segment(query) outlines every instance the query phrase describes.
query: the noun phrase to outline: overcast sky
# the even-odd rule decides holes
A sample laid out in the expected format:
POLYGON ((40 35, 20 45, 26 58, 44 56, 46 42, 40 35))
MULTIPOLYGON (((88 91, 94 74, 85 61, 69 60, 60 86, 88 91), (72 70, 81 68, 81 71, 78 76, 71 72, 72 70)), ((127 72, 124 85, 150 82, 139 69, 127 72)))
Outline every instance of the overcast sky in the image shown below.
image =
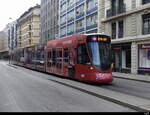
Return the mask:
POLYGON ((13 21, 20 17, 21 15, 31 7, 36 5, 37 3, 40 4, 40 0, 0 0, 0 31, 5 28, 6 24, 8 24, 8 23, 13 21), (11 18, 13 19, 10 19, 11 18))

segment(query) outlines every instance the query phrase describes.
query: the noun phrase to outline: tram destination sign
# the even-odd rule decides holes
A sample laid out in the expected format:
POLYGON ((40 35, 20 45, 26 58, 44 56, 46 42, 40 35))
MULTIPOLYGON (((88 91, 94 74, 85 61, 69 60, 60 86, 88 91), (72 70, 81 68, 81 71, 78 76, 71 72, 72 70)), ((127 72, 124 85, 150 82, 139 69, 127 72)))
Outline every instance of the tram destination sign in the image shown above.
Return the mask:
POLYGON ((109 38, 103 37, 94 37, 96 36, 92 37, 89 39, 88 40, 88 41, 93 42, 109 42, 111 40, 109 38))

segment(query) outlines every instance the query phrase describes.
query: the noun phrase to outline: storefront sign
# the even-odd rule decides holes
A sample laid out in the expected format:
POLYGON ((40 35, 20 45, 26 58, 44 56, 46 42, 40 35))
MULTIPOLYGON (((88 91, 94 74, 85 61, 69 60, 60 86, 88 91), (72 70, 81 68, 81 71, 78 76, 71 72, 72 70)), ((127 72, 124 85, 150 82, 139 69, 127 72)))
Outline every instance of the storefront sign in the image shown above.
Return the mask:
POLYGON ((150 48, 147 53, 148 53, 147 56, 148 60, 150 60, 150 48))
POLYGON ((121 50, 123 48, 113 48, 113 50, 121 50))
POLYGON ((141 49, 150 49, 150 44, 143 44, 145 45, 141 45, 141 49))

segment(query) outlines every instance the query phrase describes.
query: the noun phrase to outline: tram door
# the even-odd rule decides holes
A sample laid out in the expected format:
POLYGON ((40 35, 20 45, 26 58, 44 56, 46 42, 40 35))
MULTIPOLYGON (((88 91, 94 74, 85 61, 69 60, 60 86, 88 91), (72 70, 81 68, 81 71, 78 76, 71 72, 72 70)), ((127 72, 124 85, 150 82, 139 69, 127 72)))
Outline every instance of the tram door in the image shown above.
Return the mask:
POLYGON ((69 54, 69 58, 68 69, 68 73, 69 77, 73 78, 74 80, 76 72, 75 69, 75 52, 74 48, 70 48, 69 54))
POLYGON ((85 76, 88 72, 89 71, 90 63, 91 65, 90 60, 87 52, 86 45, 84 44, 82 44, 78 46, 77 49, 77 65, 75 67, 76 72, 78 79, 86 79, 85 76))

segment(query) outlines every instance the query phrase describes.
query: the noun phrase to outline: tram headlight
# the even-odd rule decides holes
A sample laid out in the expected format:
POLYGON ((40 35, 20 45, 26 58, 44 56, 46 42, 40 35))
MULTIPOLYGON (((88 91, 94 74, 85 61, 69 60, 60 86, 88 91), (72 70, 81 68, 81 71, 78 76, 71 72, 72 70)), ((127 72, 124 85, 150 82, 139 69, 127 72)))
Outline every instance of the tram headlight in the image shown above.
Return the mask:
POLYGON ((95 68, 91 67, 89 68, 92 70, 95 68))

